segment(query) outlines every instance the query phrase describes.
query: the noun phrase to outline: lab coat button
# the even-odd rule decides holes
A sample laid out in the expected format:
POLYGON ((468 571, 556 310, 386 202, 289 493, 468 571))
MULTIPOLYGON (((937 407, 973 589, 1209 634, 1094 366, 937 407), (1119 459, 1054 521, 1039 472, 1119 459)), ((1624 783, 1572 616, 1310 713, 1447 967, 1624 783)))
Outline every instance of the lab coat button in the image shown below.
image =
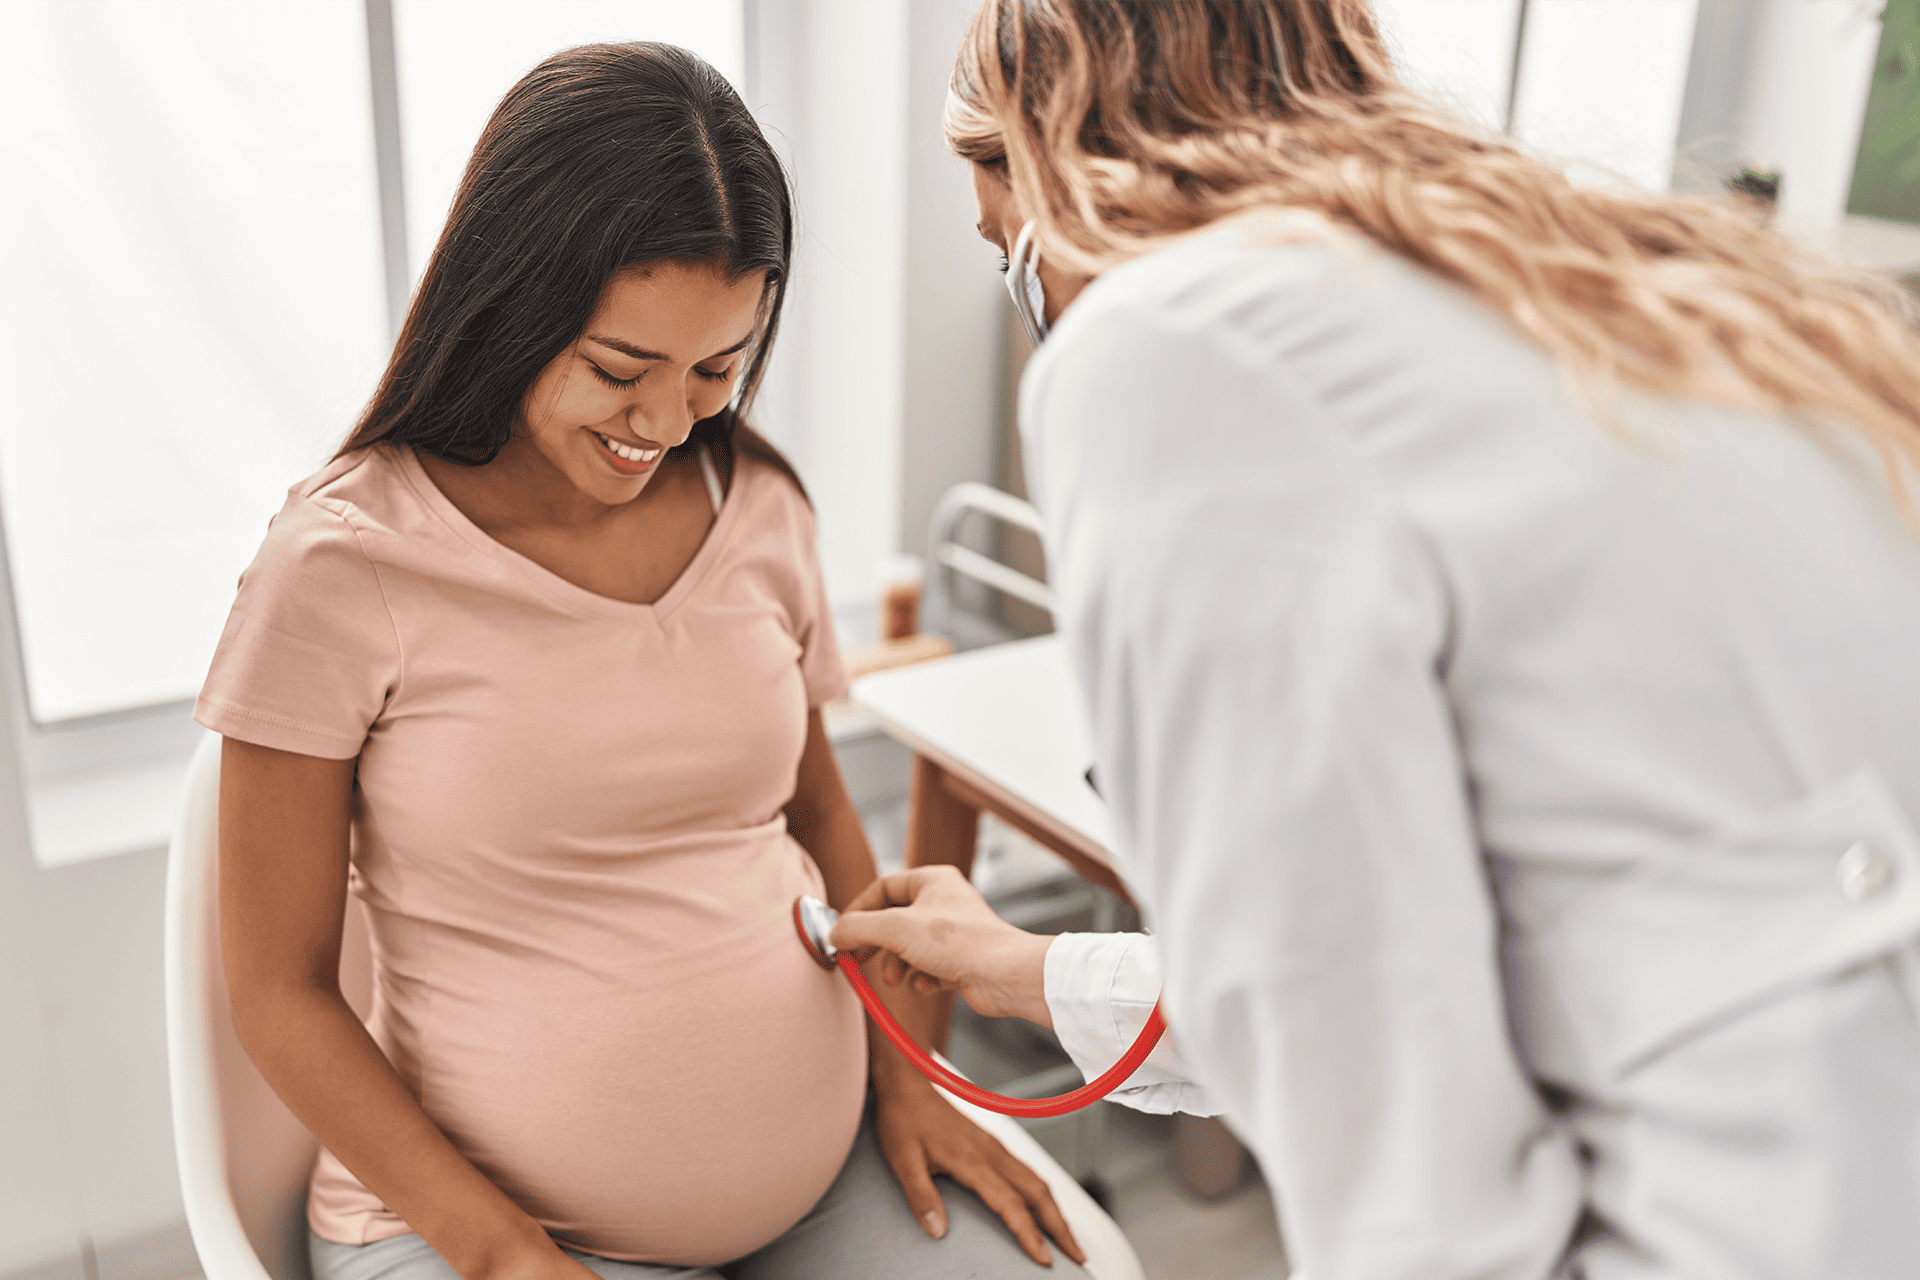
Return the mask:
POLYGON ((1122 1095, 1128 1096, 1132 1096, 1140 1094, 1146 1091, 1147 1086, 1142 1085, 1130 1087, 1119 1091, 1122 1095))
POLYGON ((1894 867, 1865 842, 1861 841, 1850 845, 1839 859, 1836 868, 1836 877, 1842 897, 1850 904, 1859 905, 1879 896, 1891 886, 1895 878, 1894 867))

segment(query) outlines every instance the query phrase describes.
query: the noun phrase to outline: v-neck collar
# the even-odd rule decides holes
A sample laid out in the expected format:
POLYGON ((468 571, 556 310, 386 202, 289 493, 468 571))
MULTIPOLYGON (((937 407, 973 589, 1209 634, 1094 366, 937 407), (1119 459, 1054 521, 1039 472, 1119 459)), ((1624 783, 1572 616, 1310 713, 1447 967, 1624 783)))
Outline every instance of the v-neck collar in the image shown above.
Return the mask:
POLYGON ((755 468, 736 465, 731 484, 718 513, 694 555, 666 591, 652 603, 644 604, 617 599, 583 588, 497 540, 476 525, 445 495, 425 470, 411 446, 380 445, 393 451, 405 479, 423 501, 461 540, 569 610, 615 619, 651 619, 663 621, 677 611, 710 573, 755 486, 751 474, 755 468))

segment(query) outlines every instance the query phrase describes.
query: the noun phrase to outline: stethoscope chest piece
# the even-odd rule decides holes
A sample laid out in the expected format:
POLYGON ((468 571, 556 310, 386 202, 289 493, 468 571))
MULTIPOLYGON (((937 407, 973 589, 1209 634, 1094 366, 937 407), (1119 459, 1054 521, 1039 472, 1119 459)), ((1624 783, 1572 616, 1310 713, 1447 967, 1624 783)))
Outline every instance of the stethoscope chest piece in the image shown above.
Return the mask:
POLYGON ((1109 1071, 1078 1089, 1057 1097, 1036 1099, 1007 1098, 974 1085, 929 1054, 904 1031, 863 974, 858 963, 872 954, 872 948, 842 953, 829 940, 840 915, 817 898, 805 894, 794 901, 792 913, 795 929, 810 956, 825 969, 841 968, 873 1021, 897 1050, 930 1079, 956 1096, 1002 1114, 1038 1118, 1066 1114, 1107 1095, 1140 1066, 1166 1029, 1158 1002, 1132 1047, 1109 1071))
POLYGON ((830 941, 830 934, 840 914, 812 895, 803 895, 794 900, 793 917, 796 930, 811 958, 824 969, 831 971, 836 968, 835 959, 837 950, 830 941))

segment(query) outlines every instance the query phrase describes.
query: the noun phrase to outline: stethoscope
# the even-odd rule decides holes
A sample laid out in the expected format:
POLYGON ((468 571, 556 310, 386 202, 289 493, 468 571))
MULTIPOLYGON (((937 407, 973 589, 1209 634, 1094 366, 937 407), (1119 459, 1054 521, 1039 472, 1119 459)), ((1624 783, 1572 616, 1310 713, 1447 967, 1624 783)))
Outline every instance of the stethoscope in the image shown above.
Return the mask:
MULTIPOLYGON (((831 972, 837 961, 871 1017, 900 1052, 931 1080, 966 1101, 1006 1115, 1031 1118, 1050 1117, 1078 1110, 1108 1095, 1140 1066, 1164 1034, 1165 1024, 1158 1000, 1136 1041, 1110 1070, 1078 1089, 1051 1098, 1015 1099, 983 1089, 943 1066, 907 1035, 873 990, 858 964, 864 957, 837 950, 829 940, 839 914, 815 897, 803 894, 793 905, 795 928, 812 959, 831 972)), ((1031 342, 1038 347, 1050 329, 1044 317, 1045 295, 1037 270, 1039 256, 1033 221, 1027 221, 1018 234, 1008 256, 1006 284, 1015 309, 1031 342)))
POLYGON ((831 972, 837 962, 873 1020, 899 1051, 933 1082, 966 1101, 1005 1115, 1032 1118, 1055 1116, 1078 1110, 1108 1095, 1140 1066, 1164 1034, 1165 1024, 1158 1001, 1134 1043, 1110 1070, 1078 1089, 1051 1098, 1016 1099, 985 1090, 946 1068, 922 1048, 902 1029, 874 991, 858 964, 865 957, 834 948, 829 936, 840 915, 814 896, 803 895, 794 902, 793 919, 802 942, 815 962, 831 972))

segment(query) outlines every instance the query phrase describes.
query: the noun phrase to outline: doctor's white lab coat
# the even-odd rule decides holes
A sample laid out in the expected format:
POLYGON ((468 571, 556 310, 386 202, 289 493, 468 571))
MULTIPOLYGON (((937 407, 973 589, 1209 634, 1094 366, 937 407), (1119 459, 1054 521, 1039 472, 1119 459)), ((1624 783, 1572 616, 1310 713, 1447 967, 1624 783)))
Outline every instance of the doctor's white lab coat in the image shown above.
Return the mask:
POLYGON ((1087 702, 1123 867, 1158 935, 1159 957, 1124 941, 1057 942, 1048 977, 1081 993, 1050 992, 1070 1047, 1094 1070, 1110 1064, 1144 1017, 1163 961, 1174 1034, 1197 1086, 1150 1062, 1134 1104, 1222 1107, 1262 1162, 1297 1273, 1306 1279, 1920 1277, 1920 549, 1871 457, 1844 431, 1619 392, 1588 405, 1540 351, 1465 293, 1369 245, 1285 244, 1245 219, 1108 272, 1076 301, 1028 368, 1020 402, 1031 488, 1046 517, 1059 620, 1087 702))

